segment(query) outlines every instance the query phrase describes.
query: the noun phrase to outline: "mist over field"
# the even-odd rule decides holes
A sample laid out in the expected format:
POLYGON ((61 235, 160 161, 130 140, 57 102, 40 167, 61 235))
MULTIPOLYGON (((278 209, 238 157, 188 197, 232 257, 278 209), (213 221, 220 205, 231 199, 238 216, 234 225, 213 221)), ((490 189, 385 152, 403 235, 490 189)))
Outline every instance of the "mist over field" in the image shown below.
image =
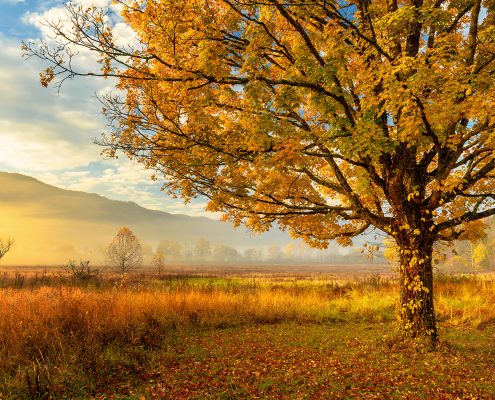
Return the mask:
MULTIPOLYGON (((238 261, 244 256, 244 261, 254 262, 264 260, 290 259, 297 256, 309 258, 317 254, 301 243, 291 239, 288 234, 275 229, 260 235, 254 235, 244 227, 234 228, 232 224, 203 217, 194 217, 146 209, 133 202, 114 201, 96 194, 60 189, 24 175, 11 173, 0 173, 0 183, 2 190, 0 197, 0 237, 12 237, 15 241, 14 247, 2 261, 3 265, 50 265, 66 263, 68 259, 88 259, 94 264, 105 263, 105 248, 122 226, 128 226, 142 242, 145 253, 145 263, 149 262, 154 251, 162 244, 165 253, 178 252, 170 248, 180 246, 181 254, 172 259, 170 254, 164 255, 174 262, 194 260, 193 252, 199 241, 207 241, 211 251, 226 252, 225 256, 220 261, 238 261)), ((332 254, 338 255, 338 250, 335 246, 325 253, 327 257, 332 254)))

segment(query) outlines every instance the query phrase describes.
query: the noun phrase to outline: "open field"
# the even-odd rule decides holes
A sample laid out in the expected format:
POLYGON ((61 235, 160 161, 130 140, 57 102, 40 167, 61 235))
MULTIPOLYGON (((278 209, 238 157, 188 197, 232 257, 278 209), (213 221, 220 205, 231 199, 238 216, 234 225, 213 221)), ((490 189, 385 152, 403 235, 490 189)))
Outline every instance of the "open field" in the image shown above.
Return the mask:
POLYGON ((28 398, 121 399, 290 399, 294 398, 363 399, 494 399, 495 395, 495 282, 494 276, 462 277, 438 277, 435 288, 441 343, 435 351, 401 339, 396 330, 395 305, 398 295, 393 274, 365 274, 359 275, 303 270, 278 273, 275 268, 262 271, 200 271, 192 269, 163 275, 135 274, 124 280, 111 274, 103 274, 87 281, 79 281, 53 270, 0 271, 0 342, 0 399, 28 398))

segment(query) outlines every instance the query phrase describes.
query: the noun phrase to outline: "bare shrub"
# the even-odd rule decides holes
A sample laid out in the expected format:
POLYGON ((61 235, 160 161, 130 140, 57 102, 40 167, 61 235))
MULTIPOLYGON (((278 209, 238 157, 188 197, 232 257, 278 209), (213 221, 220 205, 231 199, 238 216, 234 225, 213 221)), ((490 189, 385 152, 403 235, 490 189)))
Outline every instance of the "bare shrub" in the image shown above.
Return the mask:
POLYGON ((67 264, 63 268, 65 272, 69 274, 71 280, 75 283, 87 283, 97 281, 99 278, 99 271, 96 269, 91 269, 89 260, 83 261, 81 259, 78 265, 74 260, 69 260, 67 264))

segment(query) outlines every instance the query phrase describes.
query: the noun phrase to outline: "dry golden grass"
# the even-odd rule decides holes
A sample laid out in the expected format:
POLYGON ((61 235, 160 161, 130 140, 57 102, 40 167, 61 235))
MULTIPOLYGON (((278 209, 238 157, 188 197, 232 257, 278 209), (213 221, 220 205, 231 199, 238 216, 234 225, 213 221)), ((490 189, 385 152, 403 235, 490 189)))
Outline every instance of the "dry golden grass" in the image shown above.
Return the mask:
MULTIPOLYGON (((225 276, 210 277, 198 276, 137 279, 120 282, 115 280, 90 283, 84 287, 62 280, 51 280, 52 286, 44 286, 38 276, 35 285, 24 282, 21 289, 4 282, 0 291, 0 340, 3 345, 0 349, 0 398, 14 395, 43 398, 59 392, 68 397, 67 387, 72 387, 70 396, 78 397, 76 382, 80 382, 80 392, 84 393, 112 383, 116 376, 129 377, 129 370, 135 375, 143 374, 153 359, 153 352, 160 352, 161 358, 177 346, 177 332, 201 329, 213 329, 260 324, 288 323, 369 323, 386 322, 393 326, 398 291, 394 280, 373 275, 361 280, 349 280, 319 275, 256 275, 247 277, 225 276)), ((461 326, 471 328, 482 328, 495 322, 495 282, 491 277, 481 278, 440 278, 436 284, 436 308, 442 327, 461 326)))

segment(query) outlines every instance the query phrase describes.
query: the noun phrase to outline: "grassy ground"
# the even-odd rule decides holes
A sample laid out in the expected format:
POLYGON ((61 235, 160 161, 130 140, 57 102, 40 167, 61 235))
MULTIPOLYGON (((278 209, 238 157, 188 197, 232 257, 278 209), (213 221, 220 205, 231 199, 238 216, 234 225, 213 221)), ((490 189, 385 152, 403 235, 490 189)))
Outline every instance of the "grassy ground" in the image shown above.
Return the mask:
POLYGON ((387 335, 389 324, 370 324, 340 323, 328 325, 283 323, 270 326, 252 326, 198 334, 187 338, 175 361, 168 366, 157 370, 155 383, 142 388, 141 393, 157 398, 184 398, 207 399, 257 398, 368 399, 420 399, 495 398, 495 382, 493 378, 495 372, 493 335, 488 332, 466 332, 456 329, 444 331, 445 340, 438 350, 433 352, 399 342, 394 336, 387 335))
POLYGON ((171 276, 158 278, 150 276, 120 282, 114 279, 84 282, 36 277, 36 285, 27 279, 20 285, 18 276, 2 276, 0 294, 0 399, 28 398, 121 399, 411 399, 494 399, 495 393, 495 282, 489 278, 438 278, 435 286, 441 343, 434 352, 417 343, 402 340, 395 329, 394 314, 397 290, 394 280, 373 275, 359 280, 336 276, 327 276, 320 274, 299 275, 256 274, 239 276, 171 276))

